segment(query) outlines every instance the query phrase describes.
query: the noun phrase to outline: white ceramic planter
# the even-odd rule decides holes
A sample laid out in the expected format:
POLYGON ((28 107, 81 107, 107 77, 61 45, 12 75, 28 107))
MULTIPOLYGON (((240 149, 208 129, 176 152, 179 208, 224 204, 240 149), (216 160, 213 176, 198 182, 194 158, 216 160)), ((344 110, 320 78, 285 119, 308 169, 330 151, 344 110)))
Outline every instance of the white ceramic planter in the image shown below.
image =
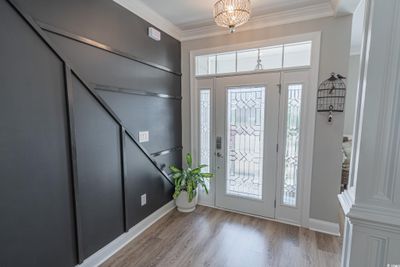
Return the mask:
POLYGON ((183 212, 190 212, 194 211, 198 202, 198 191, 197 193, 195 197, 194 197, 190 203, 188 200, 188 194, 186 191, 182 191, 175 201, 178 211, 183 212))

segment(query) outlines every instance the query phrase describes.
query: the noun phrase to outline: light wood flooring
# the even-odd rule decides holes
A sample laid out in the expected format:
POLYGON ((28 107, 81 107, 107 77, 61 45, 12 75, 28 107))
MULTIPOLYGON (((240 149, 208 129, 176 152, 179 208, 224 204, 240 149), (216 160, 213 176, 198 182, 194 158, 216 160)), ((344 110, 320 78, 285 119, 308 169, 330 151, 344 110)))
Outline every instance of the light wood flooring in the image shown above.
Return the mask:
POLYGON ((304 266, 327 267, 335 267, 340 266, 341 248, 341 238, 319 233, 302 228, 297 227, 248 216, 201 206, 198 206, 194 213, 186 214, 174 210, 153 225, 104 263, 102 267, 123 267, 127 266, 144 267, 156 266, 169 267, 195 267, 199 266, 232 267, 257 267, 261 266, 286 267, 304 266))

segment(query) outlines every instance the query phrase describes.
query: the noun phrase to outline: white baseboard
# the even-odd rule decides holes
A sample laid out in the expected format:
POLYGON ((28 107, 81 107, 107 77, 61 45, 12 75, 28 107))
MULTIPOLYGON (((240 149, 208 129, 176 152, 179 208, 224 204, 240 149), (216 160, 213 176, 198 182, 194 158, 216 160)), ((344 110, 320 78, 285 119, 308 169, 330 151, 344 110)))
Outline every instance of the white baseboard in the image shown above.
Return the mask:
POLYGON ((215 208, 215 207, 214 203, 209 202, 205 201, 203 201, 199 200, 198 205, 204 206, 208 207, 215 208))
POLYGON ((339 224, 321 220, 310 218, 309 221, 309 229, 314 231, 328 234, 338 236, 340 236, 339 224))
POLYGON ((75 267, 91 267, 98 266, 104 262, 131 241, 148 228, 176 207, 174 200, 172 200, 162 207, 131 228, 128 232, 123 234, 95 253, 88 258, 81 264, 75 267))

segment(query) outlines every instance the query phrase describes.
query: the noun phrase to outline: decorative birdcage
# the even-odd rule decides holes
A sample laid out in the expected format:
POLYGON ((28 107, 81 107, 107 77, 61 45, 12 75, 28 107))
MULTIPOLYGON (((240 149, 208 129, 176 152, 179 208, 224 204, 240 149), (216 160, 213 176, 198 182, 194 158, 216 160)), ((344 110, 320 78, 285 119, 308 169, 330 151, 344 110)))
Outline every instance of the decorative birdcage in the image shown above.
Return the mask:
POLYGON ((320 84, 318 91, 317 98, 317 112, 329 112, 328 122, 332 122, 334 112, 343 112, 345 107, 346 85, 343 80, 347 78, 339 74, 331 73, 331 77, 326 80, 320 84))

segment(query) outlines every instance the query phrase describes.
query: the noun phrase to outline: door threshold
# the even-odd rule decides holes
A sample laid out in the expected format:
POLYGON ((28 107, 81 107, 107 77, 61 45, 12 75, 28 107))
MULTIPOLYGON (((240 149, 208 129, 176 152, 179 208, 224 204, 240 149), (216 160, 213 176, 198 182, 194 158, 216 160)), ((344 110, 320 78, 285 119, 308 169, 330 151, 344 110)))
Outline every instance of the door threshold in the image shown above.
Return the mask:
POLYGON ((221 207, 204 203, 198 203, 198 205, 216 209, 224 211, 226 211, 234 213, 248 216, 266 220, 274 222, 282 223, 283 224, 295 226, 310 229, 297 223, 275 218, 267 217, 262 216, 249 213, 242 212, 234 210, 228 209, 221 207))

